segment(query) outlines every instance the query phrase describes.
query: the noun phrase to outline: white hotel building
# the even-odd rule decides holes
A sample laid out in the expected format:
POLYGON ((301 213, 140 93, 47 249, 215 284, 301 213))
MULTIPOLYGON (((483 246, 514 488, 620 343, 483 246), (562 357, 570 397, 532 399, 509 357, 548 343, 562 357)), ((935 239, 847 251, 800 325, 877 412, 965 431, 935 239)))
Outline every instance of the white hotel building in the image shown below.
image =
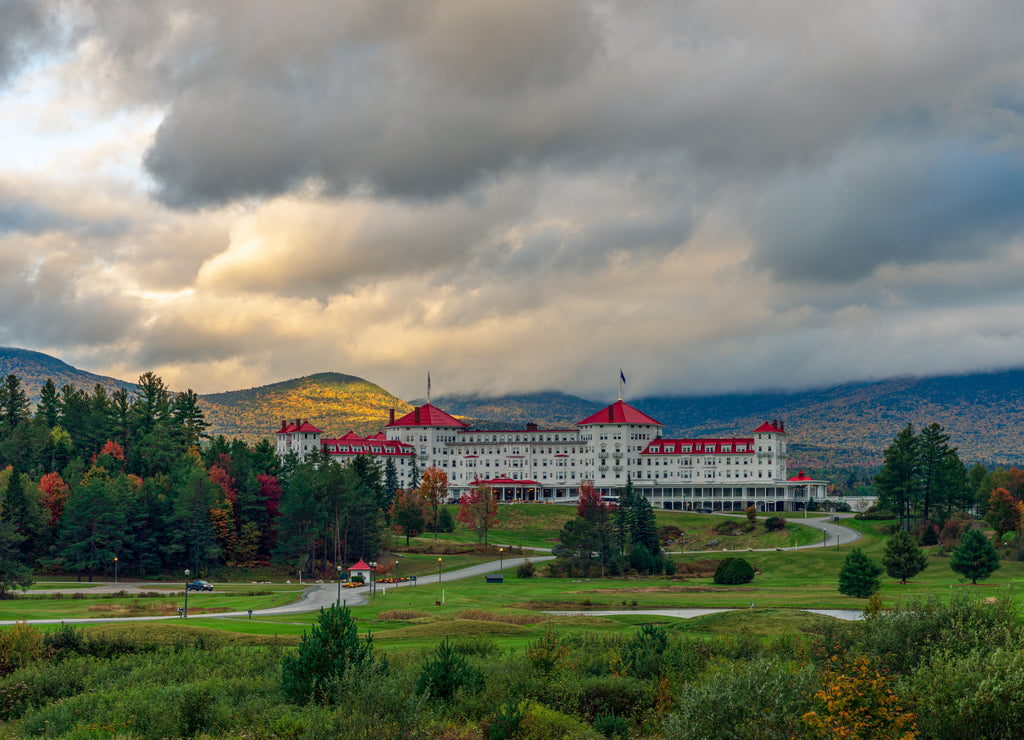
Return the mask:
POLYGON ((362 453, 395 461, 401 486, 410 487, 413 469, 421 473, 433 466, 447 473, 450 494, 456 498, 478 482, 487 483, 504 502, 521 501, 568 502, 576 500, 581 482, 591 481, 600 494, 614 496, 631 479, 635 491, 647 497, 655 508, 690 510, 732 511, 754 506, 761 511, 791 511, 804 509, 808 501, 823 502, 828 484, 801 474, 787 477, 787 436, 782 422, 766 422, 745 437, 666 439, 661 436, 663 425, 620 399, 570 428, 542 429, 530 423, 523 429, 476 430, 429 403, 396 420, 393 413, 383 432, 364 439, 351 432, 338 439, 323 438, 322 432, 307 421, 283 422, 277 434, 277 451, 282 457, 293 452, 301 458, 320 447, 333 457, 344 460, 362 453))

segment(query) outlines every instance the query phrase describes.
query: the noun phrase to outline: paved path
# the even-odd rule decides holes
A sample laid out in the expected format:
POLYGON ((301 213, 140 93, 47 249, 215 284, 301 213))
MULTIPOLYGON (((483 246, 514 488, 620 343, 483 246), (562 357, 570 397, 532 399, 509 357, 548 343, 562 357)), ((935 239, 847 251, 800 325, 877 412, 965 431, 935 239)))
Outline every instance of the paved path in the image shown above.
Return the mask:
MULTIPOLYGON (((285 605, 252 611, 252 617, 295 614, 313 611, 335 604, 338 596, 337 582, 308 585, 298 600, 285 605)), ((509 574, 514 576, 514 570, 528 558, 506 558, 502 561, 494 561, 443 573, 440 578, 441 583, 475 577, 497 572, 503 566, 509 569, 509 574)), ((109 623, 179 619, 179 616, 162 616, 46 619, 27 620, 31 624, 76 624, 109 623)), ((156 591, 165 589, 168 584, 126 583, 104 584, 87 589, 84 593, 114 593, 124 590, 130 595, 132 591, 156 591)), ((366 604, 370 586, 363 586, 358 588, 342 589, 341 597, 347 605, 356 606, 366 604)), ((440 580, 437 573, 431 575, 419 576, 415 585, 410 581, 394 584, 377 584, 377 589, 386 589, 435 584, 440 580)), ((194 618, 249 618, 248 611, 207 614, 193 614, 194 618)), ((529 557, 534 563, 552 560, 554 556, 529 557)), ((14 625, 16 620, 0 621, 0 625, 14 625)), ((192 599, 203 599, 202 594, 195 594, 192 599)))
MULTIPOLYGON (((336 603, 338 595, 336 582, 308 585, 297 601, 285 605, 252 611, 252 617, 295 614, 313 611, 336 603)), ((850 544, 860 539, 861 533, 832 521, 832 517, 822 518, 792 519, 791 522, 808 526, 823 532, 827 536, 824 542, 785 548, 763 548, 756 551, 795 550, 850 544)), ((477 577, 494 572, 503 565, 511 572, 528 558, 505 558, 502 561, 493 561, 441 574, 441 582, 477 577)), ((134 591, 157 591, 169 588, 176 589, 176 585, 141 582, 122 582, 118 583, 84 584, 70 583, 70 587, 81 586, 83 593, 115 593, 125 590, 129 595, 134 591)), ((174 616, 148 616, 144 617, 107 617, 72 619, 50 619, 28 620, 32 624, 79 624, 166 620, 179 618, 174 616)), ((342 590, 342 599, 347 605, 356 606, 366 604, 369 585, 358 588, 342 590)), ((250 618, 247 611, 194 615, 198 618, 223 618, 227 619, 250 618)), ((438 574, 419 576, 415 585, 428 585, 438 583, 438 574)), ((414 586, 411 581, 397 584, 377 584, 378 589, 414 586)), ((553 555, 529 558, 533 563, 553 560, 553 555)), ((34 590, 35 594, 54 593, 63 589, 34 590)), ((721 550, 686 551, 686 552, 712 554, 721 550)), ((16 621, 0 621, 0 625, 13 625, 16 621)), ((838 514, 839 519, 850 518, 851 514, 838 514)), ((698 610, 683 610, 711 613, 718 610, 698 610)), ((202 595, 197 593, 192 598, 202 599, 202 595)), ((634 614, 647 613, 640 611, 629 611, 634 614)), ((596 611, 583 614, 598 615, 596 611)), ((662 614, 662 610, 658 610, 653 614, 662 614)), ((808 610, 825 613, 821 610, 808 610)))
MULTIPOLYGON (((645 615, 662 616, 686 619, 722 612, 737 611, 736 609, 724 608, 682 608, 678 609, 642 609, 595 611, 546 611, 545 613, 555 616, 592 616, 596 617, 628 615, 645 615)), ((828 610, 802 609, 802 611, 833 617, 847 621, 856 621, 863 618, 863 612, 859 610, 828 610)))

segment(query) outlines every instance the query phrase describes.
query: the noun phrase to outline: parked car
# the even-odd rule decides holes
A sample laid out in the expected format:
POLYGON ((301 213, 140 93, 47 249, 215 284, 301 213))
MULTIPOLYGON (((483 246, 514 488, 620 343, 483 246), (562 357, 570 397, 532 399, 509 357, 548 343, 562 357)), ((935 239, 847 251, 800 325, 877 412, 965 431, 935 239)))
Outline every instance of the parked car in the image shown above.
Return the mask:
POLYGON ((213 591, 213 586, 208 581, 202 580, 195 580, 186 584, 187 591, 213 591))

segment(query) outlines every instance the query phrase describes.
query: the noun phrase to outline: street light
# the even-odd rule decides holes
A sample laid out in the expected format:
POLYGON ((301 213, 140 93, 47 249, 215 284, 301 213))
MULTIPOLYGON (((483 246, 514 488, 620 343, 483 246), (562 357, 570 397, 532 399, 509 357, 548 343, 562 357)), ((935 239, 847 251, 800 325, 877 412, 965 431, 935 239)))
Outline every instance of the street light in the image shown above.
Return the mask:
POLYGON ((375 598, 375 584, 374 577, 375 571, 377 564, 374 560, 369 563, 370 569, 371 584, 370 582, 371 590, 371 598, 375 598))
POLYGON ((503 572, 503 548, 499 548, 499 554, 500 572, 503 572))
POLYGON ((337 602, 336 606, 341 607, 341 578, 343 567, 339 564, 337 567, 337 585, 338 595, 337 602))
POLYGON ((186 586, 185 595, 185 602, 183 616, 187 618, 187 610, 188 588, 188 580, 190 573, 190 569, 184 569, 185 581, 185 588, 186 586))
POLYGON ((118 582, 118 557, 115 556, 113 560, 114 560, 115 568, 115 584, 119 583, 118 582))
POLYGON ((438 556, 438 579, 439 585, 441 582, 441 568, 442 558, 438 556))

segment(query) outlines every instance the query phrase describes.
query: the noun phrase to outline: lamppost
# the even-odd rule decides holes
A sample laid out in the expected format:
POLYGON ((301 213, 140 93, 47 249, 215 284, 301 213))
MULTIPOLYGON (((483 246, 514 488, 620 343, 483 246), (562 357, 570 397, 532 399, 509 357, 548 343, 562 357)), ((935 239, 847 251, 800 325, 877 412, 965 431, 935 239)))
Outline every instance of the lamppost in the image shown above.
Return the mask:
POLYGON ((499 554, 500 572, 503 572, 503 548, 499 548, 499 554))
POLYGON ((187 618, 187 610, 188 588, 188 580, 190 573, 189 569, 184 569, 185 581, 185 602, 183 616, 187 618))
POLYGON ((441 568, 442 558, 438 556, 438 579, 439 585, 441 582, 441 568))
POLYGON ((118 557, 115 556, 113 559, 114 560, 115 568, 115 584, 119 583, 118 582, 118 557))
POLYGON ((343 567, 339 564, 337 567, 337 589, 338 593, 337 602, 336 606, 341 607, 341 578, 343 567))
POLYGON ((371 598, 375 598, 375 582, 374 577, 375 571, 377 564, 374 560, 369 563, 370 568, 371 588, 371 598))

